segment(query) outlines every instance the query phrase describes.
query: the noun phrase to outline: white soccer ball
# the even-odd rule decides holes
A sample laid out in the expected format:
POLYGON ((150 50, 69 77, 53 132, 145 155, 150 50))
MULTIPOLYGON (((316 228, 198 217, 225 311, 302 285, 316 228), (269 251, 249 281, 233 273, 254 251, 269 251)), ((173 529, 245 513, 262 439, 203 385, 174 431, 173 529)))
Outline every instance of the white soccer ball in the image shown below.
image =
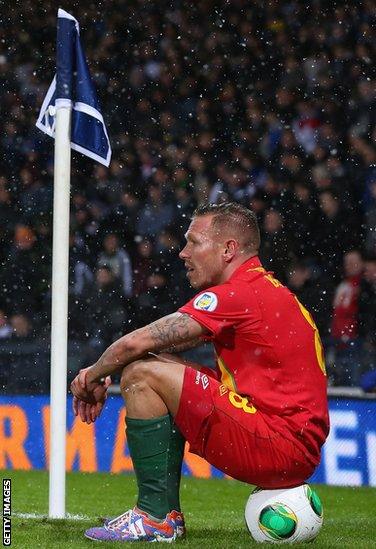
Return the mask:
POLYGON ((311 541, 319 534, 323 521, 323 508, 319 496, 309 485, 305 484, 294 488, 287 489, 265 490, 257 488, 252 492, 247 502, 245 510, 245 520, 250 533, 257 542, 290 543, 311 541))

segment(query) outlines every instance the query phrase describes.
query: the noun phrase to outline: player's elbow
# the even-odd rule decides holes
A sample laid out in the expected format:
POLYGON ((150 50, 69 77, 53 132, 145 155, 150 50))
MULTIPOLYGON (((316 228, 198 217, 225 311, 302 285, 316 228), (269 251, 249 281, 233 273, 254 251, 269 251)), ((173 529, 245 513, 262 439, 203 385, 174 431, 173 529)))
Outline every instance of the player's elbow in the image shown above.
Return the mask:
POLYGON ((119 367, 123 366, 143 356, 146 352, 145 347, 142 340, 134 332, 124 336, 118 340, 114 342, 111 346, 111 350, 115 361, 119 364, 119 367))

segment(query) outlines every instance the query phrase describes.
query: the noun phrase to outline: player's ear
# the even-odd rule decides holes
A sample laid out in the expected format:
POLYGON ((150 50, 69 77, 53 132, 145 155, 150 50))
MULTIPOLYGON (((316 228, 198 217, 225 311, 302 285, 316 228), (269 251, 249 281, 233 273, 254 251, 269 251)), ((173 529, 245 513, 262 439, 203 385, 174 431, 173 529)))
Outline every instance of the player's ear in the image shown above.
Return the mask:
POLYGON ((235 240, 234 239, 230 239, 225 242, 224 257, 224 258, 226 262, 230 262, 232 260, 236 253, 239 247, 239 243, 235 240))

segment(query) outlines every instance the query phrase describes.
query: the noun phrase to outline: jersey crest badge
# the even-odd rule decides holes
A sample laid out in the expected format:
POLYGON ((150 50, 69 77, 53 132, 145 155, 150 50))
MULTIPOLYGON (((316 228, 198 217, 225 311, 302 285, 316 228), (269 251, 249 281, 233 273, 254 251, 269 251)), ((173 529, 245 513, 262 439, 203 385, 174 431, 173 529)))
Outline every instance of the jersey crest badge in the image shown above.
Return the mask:
POLYGON ((195 309, 207 311, 213 311, 217 308, 218 300, 217 295, 211 292, 206 292, 201 294, 194 300, 194 301, 193 305, 195 309))

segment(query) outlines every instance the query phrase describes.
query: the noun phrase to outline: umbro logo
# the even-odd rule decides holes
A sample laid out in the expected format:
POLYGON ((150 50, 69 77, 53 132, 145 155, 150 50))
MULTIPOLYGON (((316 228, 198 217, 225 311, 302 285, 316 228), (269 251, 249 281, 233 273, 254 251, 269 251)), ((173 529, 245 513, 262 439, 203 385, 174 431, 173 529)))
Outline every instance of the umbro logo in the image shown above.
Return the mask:
POLYGON ((199 385, 201 381, 201 384, 204 390, 206 390, 209 385, 209 380, 207 375, 206 374, 202 374, 198 371, 197 371, 195 380, 195 384, 198 385, 199 385))
POLYGON ((222 396, 228 392, 228 388, 224 385, 223 384, 219 386, 219 392, 220 396, 222 396))
POLYGON ((206 390, 209 385, 209 380, 207 375, 205 373, 203 376, 202 374, 201 381, 202 385, 204 390, 206 390))

